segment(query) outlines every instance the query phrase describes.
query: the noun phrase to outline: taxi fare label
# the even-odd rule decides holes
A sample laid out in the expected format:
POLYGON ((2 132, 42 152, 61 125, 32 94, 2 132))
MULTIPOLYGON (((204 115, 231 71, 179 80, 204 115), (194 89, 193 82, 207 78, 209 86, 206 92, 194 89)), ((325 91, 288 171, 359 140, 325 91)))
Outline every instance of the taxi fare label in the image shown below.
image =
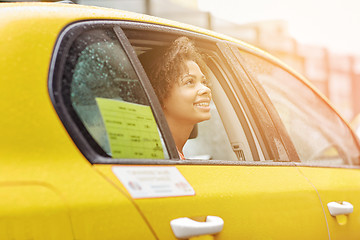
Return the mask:
POLYGON ((184 196, 188 196, 195 195, 195 191, 179 171, 176 167, 150 167, 142 166, 138 167, 130 166, 112 166, 112 171, 125 187, 133 198, 150 198, 165 197, 184 196))

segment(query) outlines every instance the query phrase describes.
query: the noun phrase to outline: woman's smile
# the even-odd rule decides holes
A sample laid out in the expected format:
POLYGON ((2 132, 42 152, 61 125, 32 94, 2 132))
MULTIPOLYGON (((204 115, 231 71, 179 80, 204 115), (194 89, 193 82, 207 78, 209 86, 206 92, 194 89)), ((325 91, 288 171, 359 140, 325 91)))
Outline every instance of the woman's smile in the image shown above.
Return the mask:
POLYGON ((202 110, 203 111, 210 111, 210 103, 211 99, 209 98, 205 99, 203 99, 198 101, 194 103, 194 106, 202 110))

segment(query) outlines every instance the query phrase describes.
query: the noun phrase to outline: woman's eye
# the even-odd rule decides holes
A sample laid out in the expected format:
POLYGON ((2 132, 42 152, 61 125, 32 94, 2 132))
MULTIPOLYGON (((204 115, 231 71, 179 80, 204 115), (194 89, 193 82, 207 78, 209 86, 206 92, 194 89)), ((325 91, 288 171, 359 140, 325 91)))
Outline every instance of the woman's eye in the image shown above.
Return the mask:
POLYGON ((184 85, 190 85, 194 83, 194 80, 192 79, 187 79, 184 83, 184 85))

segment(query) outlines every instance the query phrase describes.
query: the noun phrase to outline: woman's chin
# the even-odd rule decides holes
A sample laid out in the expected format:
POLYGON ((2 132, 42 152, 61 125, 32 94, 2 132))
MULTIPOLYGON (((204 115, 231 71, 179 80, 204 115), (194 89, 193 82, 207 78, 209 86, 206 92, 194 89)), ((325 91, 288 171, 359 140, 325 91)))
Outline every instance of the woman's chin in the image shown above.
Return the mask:
POLYGON ((201 114, 201 117, 200 115, 198 119, 200 120, 197 122, 202 122, 210 119, 211 118, 211 114, 210 113, 204 114, 205 113, 201 114))

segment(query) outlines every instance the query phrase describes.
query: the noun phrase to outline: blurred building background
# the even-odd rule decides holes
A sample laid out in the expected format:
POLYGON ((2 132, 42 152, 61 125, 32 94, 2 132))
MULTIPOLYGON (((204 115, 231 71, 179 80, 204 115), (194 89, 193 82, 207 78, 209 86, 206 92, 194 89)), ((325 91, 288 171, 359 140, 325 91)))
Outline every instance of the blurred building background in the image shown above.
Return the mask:
POLYGON ((308 78, 324 95, 328 97, 340 113, 344 116, 346 120, 351 121, 356 115, 360 113, 360 56, 334 53, 329 49, 319 46, 305 45, 300 43, 289 34, 287 23, 281 20, 266 21, 256 22, 244 25, 238 24, 214 17, 209 13, 198 10, 197 4, 197 0, 73 0, 74 3, 113 8, 146 14, 178 21, 194 25, 216 31, 242 40, 254 45, 271 53, 308 78))

